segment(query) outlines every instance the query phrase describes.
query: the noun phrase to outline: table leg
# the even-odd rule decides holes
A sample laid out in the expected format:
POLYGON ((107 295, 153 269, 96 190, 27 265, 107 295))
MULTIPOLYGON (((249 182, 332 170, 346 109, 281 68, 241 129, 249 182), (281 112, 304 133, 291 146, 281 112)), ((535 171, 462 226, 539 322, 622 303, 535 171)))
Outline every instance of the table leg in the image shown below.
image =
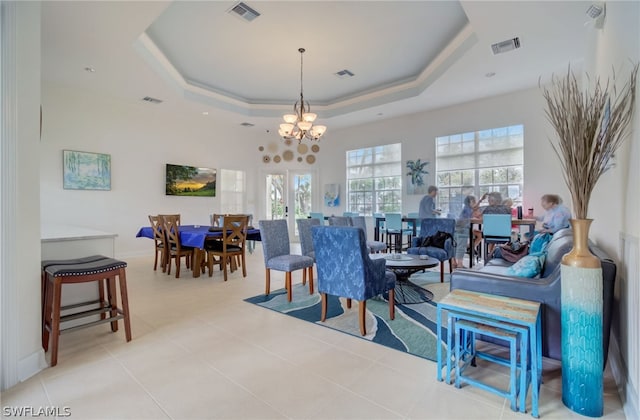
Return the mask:
POLYGON ((443 369, 442 360, 442 349, 441 340, 442 318, 442 310, 439 305, 437 308, 437 344, 436 342, 437 350, 437 380, 442 382, 442 367, 443 369))
POLYGON ((193 257, 194 261, 192 261, 192 269, 193 277, 196 278, 200 277, 201 271, 201 266, 203 259, 202 259, 204 251, 198 248, 194 248, 194 250, 193 257))

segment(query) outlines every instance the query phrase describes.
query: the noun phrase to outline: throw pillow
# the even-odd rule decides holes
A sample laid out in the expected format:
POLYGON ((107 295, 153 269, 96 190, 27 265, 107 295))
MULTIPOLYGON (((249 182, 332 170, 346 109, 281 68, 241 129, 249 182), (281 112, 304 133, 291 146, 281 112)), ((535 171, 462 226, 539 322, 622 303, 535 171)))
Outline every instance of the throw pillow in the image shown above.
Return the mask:
POLYGON ((519 260, 507 269, 507 273, 512 276, 525 277, 532 278, 540 274, 542 266, 541 264, 540 257, 535 255, 527 255, 519 260))
POLYGON ((533 239, 530 244, 529 251, 530 254, 535 254, 545 252, 548 244, 552 240, 552 235, 548 233, 537 233, 533 239))

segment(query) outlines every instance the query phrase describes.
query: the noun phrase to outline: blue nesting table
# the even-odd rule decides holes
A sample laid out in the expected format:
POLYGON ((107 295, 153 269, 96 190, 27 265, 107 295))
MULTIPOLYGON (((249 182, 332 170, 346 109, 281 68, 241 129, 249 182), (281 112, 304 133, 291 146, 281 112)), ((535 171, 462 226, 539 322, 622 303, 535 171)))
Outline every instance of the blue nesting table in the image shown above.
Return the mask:
MULTIPOLYGON (((519 396, 520 400, 520 411, 525 412, 528 385, 531 384, 532 396, 532 417, 539 417, 538 408, 539 390, 542 374, 541 317, 541 304, 537 302, 457 289, 452 291, 437 304, 437 334, 439 343, 442 336, 442 315, 446 310, 447 332, 446 383, 450 383, 453 362, 456 366, 456 371, 459 375, 456 379, 456 386, 459 386, 461 380, 502 396, 510 397, 512 401, 511 408, 515 410, 516 369, 520 372, 519 396), (484 353, 474 351, 472 357, 477 356, 511 366, 510 392, 506 393, 500 390, 465 377, 460 377, 461 367, 466 367, 468 361, 455 359, 456 355, 460 358, 460 346, 468 346, 462 342, 470 338, 475 340, 475 332, 504 339, 508 334, 521 342, 519 361, 512 347, 510 360, 493 360, 484 353), (492 331, 500 335, 492 334, 492 331)), ((444 365, 442 346, 437 347, 437 381, 443 381, 442 372, 444 365)))

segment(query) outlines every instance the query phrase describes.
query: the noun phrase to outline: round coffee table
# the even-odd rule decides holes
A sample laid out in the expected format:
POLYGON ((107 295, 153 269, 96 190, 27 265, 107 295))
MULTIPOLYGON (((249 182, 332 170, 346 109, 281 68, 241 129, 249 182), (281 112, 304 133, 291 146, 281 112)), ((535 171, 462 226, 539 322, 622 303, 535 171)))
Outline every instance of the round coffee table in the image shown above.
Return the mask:
POLYGON ((372 254, 371 258, 384 258, 386 262, 386 268, 396 273, 395 304, 411 304, 428 302, 433 299, 433 293, 409 281, 409 277, 416 272, 440 265, 437 259, 429 257, 425 259, 417 255, 405 254, 372 254))

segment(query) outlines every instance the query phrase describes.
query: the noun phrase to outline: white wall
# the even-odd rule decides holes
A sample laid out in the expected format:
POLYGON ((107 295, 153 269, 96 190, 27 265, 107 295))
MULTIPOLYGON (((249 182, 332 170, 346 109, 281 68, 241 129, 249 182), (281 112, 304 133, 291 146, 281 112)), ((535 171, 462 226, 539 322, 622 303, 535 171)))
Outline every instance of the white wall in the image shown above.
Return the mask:
MULTIPOLYGON (((434 144, 434 138, 438 136, 499 127, 516 124, 523 124, 525 131, 524 153, 525 165, 524 204, 526 209, 532 205, 537 213, 541 213, 540 196, 546 193, 557 193, 570 202, 568 193, 563 181, 557 158, 552 149, 548 140, 549 136, 553 134, 551 127, 546 122, 543 111, 544 104, 541 92, 538 88, 522 91, 429 112, 425 112, 377 122, 364 126, 354 127, 332 132, 328 138, 322 140, 325 145, 323 155, 322 165, 324 176, 323 183, 340 183, 342 192, 346 185, 346 176, 344 163, 346 150, 398 142, 402 142, 402 161, 419 158, 430 162, 426 168, 429 173, 424 181, 428 184, 434 184, 436 167, 434 144)), ((422 195, 407 195, 405 189, 402 196, 404 213, 417 211, 422 195)), ((344 211, 342 207, 335 214, 344 211)))

